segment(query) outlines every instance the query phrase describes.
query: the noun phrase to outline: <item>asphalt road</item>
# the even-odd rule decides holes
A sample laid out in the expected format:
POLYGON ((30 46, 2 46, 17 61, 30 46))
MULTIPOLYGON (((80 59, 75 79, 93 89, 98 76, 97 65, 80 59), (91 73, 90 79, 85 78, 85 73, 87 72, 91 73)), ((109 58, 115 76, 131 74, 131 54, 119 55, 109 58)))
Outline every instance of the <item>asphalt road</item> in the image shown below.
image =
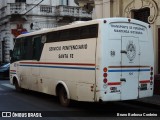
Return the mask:
MULTIPOLYGON (((9 80, 0 80, 0 120, 7 119, 15 120, 19 120, 23 119, 21 117, 16 117, 17 116, 15 115, 24 116, 27 114, 27 117, 29 113, 39 113, 36 115, 39 115, 43 117, 41 118, 37 118, 38 120, 45 120, 64 119, 62 120, 70 119, 74 120, 83 119, 93 119, 91 120, 98 119, 104 119, 108 118, 113 119, 130 119, 130 117, 124 117, 126 114, 130 113, 134 114, 135 112, 136 114, 151 113, 160 114, 160 109, 152 107, 153 106, 148 106, 141 104, 137 104, 132 101, 131 103, 130 101, 118 102, 98 103, 78 102, 73 102, 72 106, 67 108, 60 105, 56 97, 44 94, 31 91, 27 91, 19 92, 15 91, 15 87, 9 84, 9 80), (2 112, 10 112, 15 118, 2 118, 2 112), (122 117, 115 117, 119 114, 119 112, 122 117)), ((152 118, 150 117, 132 117, 132 119, 144 119, 146 120, 152 118)), ((36 118, 23 118, 24 119, 35 120, 36 118)), ((159 118, 155 117, 151 119, 157 119, 159 118)), ((3 113, 3 116, 7 114, 3 113)))

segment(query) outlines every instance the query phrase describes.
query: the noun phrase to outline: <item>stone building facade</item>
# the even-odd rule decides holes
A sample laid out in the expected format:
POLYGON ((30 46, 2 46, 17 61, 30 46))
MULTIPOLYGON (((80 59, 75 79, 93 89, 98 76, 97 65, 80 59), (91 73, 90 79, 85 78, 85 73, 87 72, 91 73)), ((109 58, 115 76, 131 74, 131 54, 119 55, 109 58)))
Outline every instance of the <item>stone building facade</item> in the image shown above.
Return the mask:
POLYGON ((83 9, 79 7, 75 4, 74 0, 0 0, 0 63, 9 62, 10 60, 10 55, 9 50, 13 49, 14 41, 15 39, 18 35, 23 33, 35 31, 44 28, 51 28, 63 25, 65 25, 71 22, 78 20, 90 20, 91 18, 91 14, 86 13, 83 9))

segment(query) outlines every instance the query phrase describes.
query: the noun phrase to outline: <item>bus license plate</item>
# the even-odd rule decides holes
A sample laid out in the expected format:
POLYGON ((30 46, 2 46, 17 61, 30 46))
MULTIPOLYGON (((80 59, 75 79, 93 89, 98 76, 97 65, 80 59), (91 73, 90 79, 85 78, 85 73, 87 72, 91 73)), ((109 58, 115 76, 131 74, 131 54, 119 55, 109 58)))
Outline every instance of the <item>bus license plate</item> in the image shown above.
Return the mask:
POLYGON ((147 90, 147 84, 141 84, 141 89, 139 90, 147 90))

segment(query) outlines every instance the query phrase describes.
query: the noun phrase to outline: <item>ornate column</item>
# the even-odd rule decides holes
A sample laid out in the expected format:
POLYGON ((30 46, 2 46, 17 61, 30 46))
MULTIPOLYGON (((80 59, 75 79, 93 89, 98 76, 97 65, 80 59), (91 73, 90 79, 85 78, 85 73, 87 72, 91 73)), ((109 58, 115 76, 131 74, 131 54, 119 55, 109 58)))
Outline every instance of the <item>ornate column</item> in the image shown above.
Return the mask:
POLYGON ((95 0, 95 11, 96 19, 101 18, 103 18, 103 0, 95 0))
POLYGON ((122 0, 117 0, 116 3, 117 1, 116 5, 117 3, 117 10, 116 17, 122 17, 122 0))
POLYGON ((103 0, 103 18, 107 18, 112 16, 111 13, 111 6, 112 0, 103 0))

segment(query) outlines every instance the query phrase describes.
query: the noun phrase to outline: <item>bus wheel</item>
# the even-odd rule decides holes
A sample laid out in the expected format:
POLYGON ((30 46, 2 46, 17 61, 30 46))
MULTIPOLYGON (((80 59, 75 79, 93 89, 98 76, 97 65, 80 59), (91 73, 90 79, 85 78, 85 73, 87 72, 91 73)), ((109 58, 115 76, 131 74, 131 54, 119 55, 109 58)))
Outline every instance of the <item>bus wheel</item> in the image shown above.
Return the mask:
POLYGON ((69 106, 70 102, 70 99, 68 99, 67 94, 67 93, 64 87, 61 87, 59 90, 59 100, 61 105, 65 107, 69 106))
POLYGON ((20 92, 21 90, 21 89, 17 81, 17 79, 14 84, 15 86, 16 91, 20 92))

